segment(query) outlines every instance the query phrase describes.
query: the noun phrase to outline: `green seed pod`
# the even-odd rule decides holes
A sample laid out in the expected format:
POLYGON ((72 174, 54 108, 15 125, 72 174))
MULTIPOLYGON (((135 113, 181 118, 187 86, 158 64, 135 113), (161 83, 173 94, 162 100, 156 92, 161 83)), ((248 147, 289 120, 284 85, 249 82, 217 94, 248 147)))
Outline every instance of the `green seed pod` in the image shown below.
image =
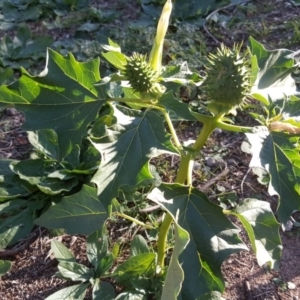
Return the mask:
POLYGON ((208 108, 211 113, 215 115, 222 115, 234 111, 237 107, 242 105, 246 96, 250 90, 250 74, 248 66, 249 63, 247 59, 247 55, 240 55, 240 46, 235 45, 232 50, 222 45, 220 47, 215 55, 209 54, 208 65, 206 68, 206 79, 203 86, 204 91, 205 91, 210 102, 208 108))
POLYGON ((134 52, 131 57, 129 57, 125 66, 123 73, 127 78, 131 85, 134 90, 141 93, 147 92, 151 90, 153 86, 157 79, 156 73, 149 64, 146 59, 146 55, 139 54, 134 52))

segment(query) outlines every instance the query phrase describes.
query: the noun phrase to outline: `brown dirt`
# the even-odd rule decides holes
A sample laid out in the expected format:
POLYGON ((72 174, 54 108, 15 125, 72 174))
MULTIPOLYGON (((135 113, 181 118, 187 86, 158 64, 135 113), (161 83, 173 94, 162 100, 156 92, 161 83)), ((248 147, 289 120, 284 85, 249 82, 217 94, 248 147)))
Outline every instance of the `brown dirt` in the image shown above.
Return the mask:
MULTIPOLYGON (((226 283, 226 290, 222 297, 228 300, 267 300, 271 299, 290 300, 300 299, 300 230, 294 227, 290 232, 281 233, 283 245, 283 254, 279 271, 270 271, 266 266, 262 267, 258 266, 253 251, 243 251, 228 258, 222 267, 226 283), (288 282, 295 284, 295 289, 288 288, 288 282)), ((25 240, 21 241, 11 249, 0 251, 0 259, 8 259, 14 262, 12 269, 0 279, 0 299, 17 300, 33 300, 44 299, 56 291, 69 285, 69 283, 56 277, 57 263, 50 252, 51 235, 44 229, 36 228, 25 240)), ((223 186, 228 190, 235 191, 241 200, 256 194, 260 194, 262 198, 270 202, 272 207, 276 207, 276 199, 268 196, 265 187, 258 184, 255 175, 248 171, 249 156, 240 151, 240 145, 244 138, 238 135, 233 136, 223 133, 215 133, 210 141, 211 145, 226 145, 227 153, 223 158, 228 164, 229 174, 224 178, 219 178, 218 185, 207 186, 209 194, 212 199, 219 193, 218 189, 223 186)), ((281 46, 296 49, 300 44, 295 37, 294 31, 289 28, 286 22, 295 16, 299 16, 300 8, 293 6, 291 1, 265 1, 249 1, 258 9, 247 12, 247 21, 258 20, 252 24, 257 30, 257 39, 277 48, 281 46), (270 29, 262 35, 262 31, 265 27, 270 29), (282 43, 288 41, 288 46, 282 43)), ((19 128, 23 121, 22 113, 6 110, 0 116, 0 157, 7 158, 25 158, 30 148, 25 133, 19 128)), ((245 22, 236 22, 233 29, 224 28, 222 36, 217 35, 219 25, 207 21, 208 31, 217 39, 229 44, 233 41, 239 41, 247 38, 251 31, 245 22)), ((85 254, 85 238, 80 236, 70 236, 64 235, 61 239, 71 250, 80 263, 88 264, 85 254)), ((109 2, 100 0, 95 2, 101 7, 119 7, 124 10, 123 16, 132 17, 132 6, 120 5, 118 0, 109 2)), ((239 16, 241 8, 231 7, 226 10, 218 12, 233 16, 239 16)), ((194 135, 197 128, 189 127, 184 132, 182 139, 194 135)), ((199 178, 199 174, 196 171, 194 185, 200 188, 204 185, 199 178)), ((205 33, 208 44, 214 44, 215 42, 205 33)), ((89 292, 85 299, 92 299, 89 292)), ((204 163, 199 157, 199 163, 204 163)), ((220 169, 214 174, 217 175, 220 169)))

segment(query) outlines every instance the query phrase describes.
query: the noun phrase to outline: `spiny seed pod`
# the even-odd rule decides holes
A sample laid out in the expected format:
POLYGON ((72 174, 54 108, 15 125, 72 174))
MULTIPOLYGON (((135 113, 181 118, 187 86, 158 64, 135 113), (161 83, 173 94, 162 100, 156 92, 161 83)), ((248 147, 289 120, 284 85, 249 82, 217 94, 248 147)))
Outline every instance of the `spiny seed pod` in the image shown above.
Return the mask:
POLYGON ((156 73, 151 67, 148 63, 146 55, 139 54, 134 52, 131 57, 129 57, 125 66, 123 73, 127 78, 131 85, 134 90, 142 93, 150 91, 156 81, 157 77, 156 73))
POLYGON ((234 109, 243 104, 246 96, 250 90, 250 74, 248 66, 247 55, 241 55, 240 52, 241 45, 239 46, 235 45, 232 50, 222 45, 221 46, 215 55, 209 54, 208 65, 206 68, 206 79, 204 83, 203 88, 206 93, 210 103, 208 106, 209 111, 215 115, 222 115, 234 111, 234 109))

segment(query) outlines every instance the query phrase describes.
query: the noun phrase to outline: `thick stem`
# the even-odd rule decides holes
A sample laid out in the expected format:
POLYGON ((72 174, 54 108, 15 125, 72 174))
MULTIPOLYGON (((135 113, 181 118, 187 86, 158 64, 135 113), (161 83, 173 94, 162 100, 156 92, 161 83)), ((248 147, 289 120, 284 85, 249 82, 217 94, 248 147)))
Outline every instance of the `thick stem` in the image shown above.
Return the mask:
MULTIPOLYGON (((166 216, 161 225, 159 230, 158 241, 158 257, 157 261, 158 269, 158 274, 160 274, 164 266, 165 254, 167 243, 167 236, 168 232, 173 220, 170 214, 166 212, 166 216)), ((175 182, 181 184, 185 184, 191 185, 192 181, 192 173, 194 161, 194 152, 185 152, 187 153, 182 153, 181 160, 177 175, 175 182)), ((217 127, 218 117, 213 118, 209 118, 204 124, 200 134, 192 148, 196 152, 200 151, 215 128, 217 127)))
POLYGON ((171 216, 167 211, 164 219, 159 229, 158 239, 157 258, 157 267, 158 265, 157 273, 160 275, 164 266, 165 254, 167 243, 167 235, 170 227, 173 220, 171 216))

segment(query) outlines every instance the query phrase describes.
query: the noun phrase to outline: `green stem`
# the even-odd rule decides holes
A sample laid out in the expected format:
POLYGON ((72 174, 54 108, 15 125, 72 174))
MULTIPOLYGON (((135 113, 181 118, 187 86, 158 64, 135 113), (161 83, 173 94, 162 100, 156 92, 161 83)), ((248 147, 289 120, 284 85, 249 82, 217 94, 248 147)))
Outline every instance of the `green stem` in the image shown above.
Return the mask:
POLYGON ((138 220, 123 213, 117 212, 115 213, 116 215, 128 220, 137 224, 147 229, 154 229, 156 228, 150 225, 148 225, 138 220))
POLYGON ((171 134, 174 141, 175 146, 179 149, 182 149, 182 146, 179 140, 170 117, 167 111, 165 110, 163 110, 163 114, 167 123, 168 126, 171 134))
MULTIPOLYGON (((165 255, 167 243, 167 236, 168 232, 173 220, 170 214, 166 212, 166 216, 163 221, 161 225, 159 230, 158 241, 158 257, 157 262, 158 270, 158 274, 160 274, 164 266, 165 255)), ((188 152, 184 153, 182 152, 180 164, 175 182, 181 184, 185 184, 191 185, 192 181, 192 173, 194 161, 194 152, 188 152)), ((195 153, 200 151, 205 144, 207 140, 211 134, 217 126, 218 121, 220 117, 211 117, 206 119, 200 134, 197 139, 195 143, 192 147, 195 151, 195 153)))
POLYGON ((157 267, 158 265, 157 273, 160 274, 164 266, 165 254, 167 243, 167 235, 170 227, 173 220, 171 215, 167 212, 166 211, 165 217, 159 229, 158 237, 157 260, 157 267))
POLYGON ((218 120, 216 125, 218 126, 216 127, 227 131, 238 132, 244 132, 249 133, 253 132, 253 128, 251 127, 241 126, 225 123, 220 120, 218 120))

